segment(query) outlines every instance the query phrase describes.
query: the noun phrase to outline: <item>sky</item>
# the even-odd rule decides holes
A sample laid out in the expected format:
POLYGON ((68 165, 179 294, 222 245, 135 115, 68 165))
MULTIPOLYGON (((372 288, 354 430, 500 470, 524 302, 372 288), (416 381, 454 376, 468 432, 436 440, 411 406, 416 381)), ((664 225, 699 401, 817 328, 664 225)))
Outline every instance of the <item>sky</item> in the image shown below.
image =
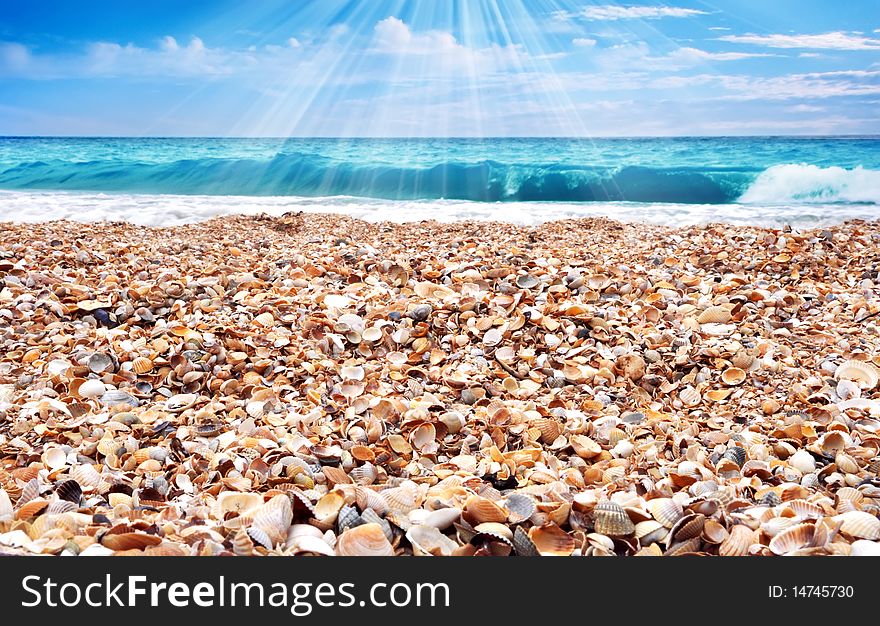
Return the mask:
POLYGON ((565 0, 159 0, 144 2, 43 0, 39 2, 0 1, 0 135, 227 136, 603 136, 880 134, 880 0, 730 0, 608 3, 565 0))

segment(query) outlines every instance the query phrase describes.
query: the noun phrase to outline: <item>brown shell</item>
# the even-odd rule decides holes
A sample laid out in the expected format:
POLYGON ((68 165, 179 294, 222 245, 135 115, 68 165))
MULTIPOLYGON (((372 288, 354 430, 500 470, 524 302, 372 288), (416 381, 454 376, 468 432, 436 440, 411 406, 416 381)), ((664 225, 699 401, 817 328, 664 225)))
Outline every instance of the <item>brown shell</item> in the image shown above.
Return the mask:
POLYGON ((744 556, 748 555, 750 546, 755 542, 755 534, 753 530, 744 525, 739 524, 733 526, 729 531, 728 537, 721 542, 718 552, 720 556, 744 556))
POLYGON ((532 527, 527 535, 540 555, 545 556, 570 556, 576 546, 574 538, 563 530, 556 524, 552 522, 541 526, 532 527))
POLYGON ((110 549, 117 551, 136 549, 141 550, 151 546, 156 546, 162 542, 162 538, 156 535, 136 532, 129 532, 127 533, 113 534, 107 533, 101 539, 101 544, 110 549))
POLYGON ((625 536, 633 534, 635 530, 635 526, 631 519, 624 508, 615 502, 608 500, 598 502, 593 512, 594 518, 594 527, 596 532, 610 536, 625 536))
POLYGON ((394 550, 380 525, 375 523, 368 523, 346 530, 337 538, 336 553, 340 556, 394 556, 394 550))
POLYGON ((494 502, 485 498, 478 496, 472 496, 468 498, 462 511, 462 518, 473 526, 487 522, 506 522, 509 513, 503 508, 494 502))

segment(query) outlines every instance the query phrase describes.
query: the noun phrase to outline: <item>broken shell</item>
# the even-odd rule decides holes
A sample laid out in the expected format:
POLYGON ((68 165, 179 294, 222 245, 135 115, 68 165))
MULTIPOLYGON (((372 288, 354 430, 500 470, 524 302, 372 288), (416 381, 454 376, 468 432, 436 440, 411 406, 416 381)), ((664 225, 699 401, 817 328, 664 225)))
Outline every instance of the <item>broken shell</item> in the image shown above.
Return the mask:
POLYGON ((802 523, 788 528, 776 534, 770 542, 769 547, 772 552, 777 555, 784 555, 801 549, 807 547, 814 546, 813 542, 816 538, 816 526, 812 523, 802 523))
POLYGON ((880 373, 876 367, 871 363, 860 361, 850 360, 843 363, 837 367, 834 373, 835 379, 839 380, 843 379, 850 380, 857 382, 862 389, 869 390, 875 388, 880 378, 880 373))
POLYGON ((46 450, 41 457, 43 464, 48 468, 52 470, 57 470, 66 465, 67 461, 67 456, 63 450, 59 447, 53 447, 46 450))
POLYGON ((551 522, 545 525, 532 527, 527 535, 541 556, 569 556, 574 550, 576 546, 575 539, 554 523, 551 522))
POLYGON ((724 556, 745 556, 749 554, 749 549, 754 542, 754 531, 746 526, 741 524, 737 524, 730 529, 728 537, 722 541, 719 547, 719 555, 724 556))
POLYGON ((336 553, 340 556, 394 556, 394 551, 381 526, 375 523, 368 523, 347 530, 338 537, 336 547, 336 553))
POLYGON ((721 376, 723 382, 728 385, 733 386, 742 384, 746 378, 746 372, 740 368, 734 367, 730 367, 723 372, 721 376))
POLYGON ((410 528, 406 533, 406 537, 412 546, 414 554, 418 556, 451 556, 459 546, 436 528, 432 526, 417 525, 410 528))
POLYGON ((508 514, 503 508, 494 502, 485 498, 478 496, 471 496, 465 503, 462 513, 462 518, 473 526, 487 522, 502 522, 506 521, 508 514))

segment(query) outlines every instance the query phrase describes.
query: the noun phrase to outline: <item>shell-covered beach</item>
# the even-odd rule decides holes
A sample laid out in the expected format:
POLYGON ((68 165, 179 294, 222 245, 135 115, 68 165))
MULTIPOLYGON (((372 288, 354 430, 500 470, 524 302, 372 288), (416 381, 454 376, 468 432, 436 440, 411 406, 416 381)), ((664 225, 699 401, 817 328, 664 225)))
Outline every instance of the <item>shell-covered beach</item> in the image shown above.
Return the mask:
POLYGON ((492 222, 377 224, 331 215, 291 214, 281 217, 230 217, 162 230, 119 223, 81 224, 67 221, 0 225, 0 552, 16 554, 235 555, 817 555, 880 554, 880 398, 878 394, 880 225, 859 221, 808 231, 710 225, 678 229, 593 219, 559 221, 531 227, 492 222))

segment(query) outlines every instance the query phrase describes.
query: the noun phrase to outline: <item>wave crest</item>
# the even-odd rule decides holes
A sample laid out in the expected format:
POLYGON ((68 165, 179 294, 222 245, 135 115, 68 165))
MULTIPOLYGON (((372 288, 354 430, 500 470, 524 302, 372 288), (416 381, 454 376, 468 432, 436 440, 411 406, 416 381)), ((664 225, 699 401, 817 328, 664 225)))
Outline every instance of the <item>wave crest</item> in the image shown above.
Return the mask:
POLYGON ((770 167, 760 174, 739 199, 740 202, 753 204, 820 203, 880 203, 880 171, 864 169, 860 166, 850 170, 839 167, 822 168, 814 165, 803 165, 787 164, 770 167))

